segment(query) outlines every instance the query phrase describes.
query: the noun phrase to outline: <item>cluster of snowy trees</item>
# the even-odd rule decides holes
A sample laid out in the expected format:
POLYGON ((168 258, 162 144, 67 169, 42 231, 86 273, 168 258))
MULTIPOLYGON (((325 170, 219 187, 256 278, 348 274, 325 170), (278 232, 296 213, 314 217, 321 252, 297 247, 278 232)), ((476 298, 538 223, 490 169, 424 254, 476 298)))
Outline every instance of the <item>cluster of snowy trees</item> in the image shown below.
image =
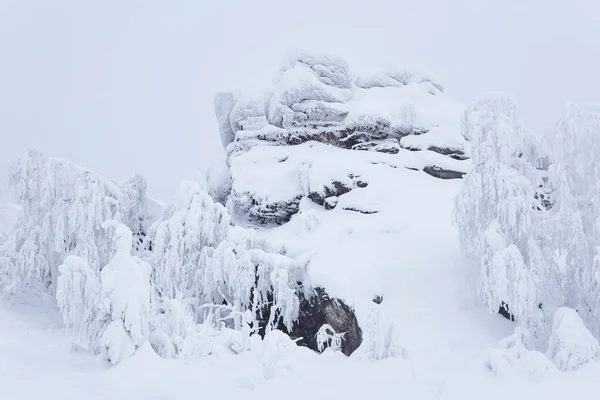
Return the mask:
POLYGON ((466 110, 464 120, 464 132, 472 147, 473 169, 468 175, 456 200, 454 217, 464 252, 480 263, 479 295, 493 313, 502 308, 532 335, 532 347, 549 350, 547 354, 565 369, 570 369, 599 354, 600 320, 600 164, 600 107, 570 104, 557 124, 540 138, 533 134, 518 120, 515 102, 508 96, 497 94, 477 103, 466 110), (564 348, 559 347, 561 343, 577 347, 579 343, 587 349, 571 349, 566 353, 577 354, 578 359, 565 362, 564 348), (568 340, 567 334, 586 340, 568 340))
MULTIPOLYGON (((0 245, 0 290, 9 296, 33 290, 57 302, 77 347, 105 356, 111 363, 117 363, 148 342, 164 357, 174 357, 196 351, 207 352, 205 338, 213 336, 215 331, 230 329, 247 338, 258 330, 258 319, 264 319, 262 329, 268 331, 282 324, 290 329, 299 312, 298 282, 310 287, 305 277, 306 263, 287 257, 283 249, 255 238, 251 231, 232 225, 226 208, 212 199, 200 182, 192 181, 182 183, 177 202, 156 218, 150 213, 145 181, 138 176, 120 185, 63 160, 48 159, 36 151, 28 151, 12 168, 9 181, 21 210, 15 227, 3 235, 0 245)), ((240 341, 239 350, 248 346, 240 341)))

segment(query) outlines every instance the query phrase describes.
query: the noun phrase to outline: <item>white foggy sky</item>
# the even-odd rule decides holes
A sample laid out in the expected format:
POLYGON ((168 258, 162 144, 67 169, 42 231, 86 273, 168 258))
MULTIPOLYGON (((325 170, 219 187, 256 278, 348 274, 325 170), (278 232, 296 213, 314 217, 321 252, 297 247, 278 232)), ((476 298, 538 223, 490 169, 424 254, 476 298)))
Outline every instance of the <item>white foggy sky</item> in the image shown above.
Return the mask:
POLYGON ((355 73, 389 65, 412 65, 433 73, 453 97, 467 105, 493 90, 504 90, 518 99, 522 117, 533 130, 541 130, 555 121, 566 100, 600 102, 600 4, 595 0, 420 0, 408 1, 352 0, 253 1, 235 0, 0 0, 0 172, 27 147, 36 147, 47 155, 66 158, 118 181, 139 172, 148 179, 150 194, 169 201, 180 181, 222 156, 212 102, 216 90, 240 87, 268 88, 283 56, 292 48, 323 51, 345 57, 355 73))

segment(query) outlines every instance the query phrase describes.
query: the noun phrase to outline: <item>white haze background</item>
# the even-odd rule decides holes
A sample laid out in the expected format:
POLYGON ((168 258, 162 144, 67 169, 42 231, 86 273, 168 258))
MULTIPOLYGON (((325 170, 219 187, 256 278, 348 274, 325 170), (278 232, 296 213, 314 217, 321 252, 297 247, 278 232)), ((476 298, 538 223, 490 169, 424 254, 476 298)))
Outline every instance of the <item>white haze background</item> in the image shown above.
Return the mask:
POLYGON ((431 72, 444 84, 449 95, 468 105, 492 90, 504 90, 517 98, 526 123, 538 132, 552 123, 568 99, 582 102, 599 100, 600 42, 599 6, 595 0, 509 0, 498 2, 476 0, 354 1, 294 1, 112 0, 96 1, 66 0, 0 0, 0 174, 25 148, 33 145, 48 155, 66 158, 118 181, 138 172, 149 178, 149 194, 170 201, 179 182, 222 156, 212 102, 216 90, 241 87, 268 87, 283 55, 292 48, 330 52, 345 58, 358 72, 386 65, 411 65, 431 72))

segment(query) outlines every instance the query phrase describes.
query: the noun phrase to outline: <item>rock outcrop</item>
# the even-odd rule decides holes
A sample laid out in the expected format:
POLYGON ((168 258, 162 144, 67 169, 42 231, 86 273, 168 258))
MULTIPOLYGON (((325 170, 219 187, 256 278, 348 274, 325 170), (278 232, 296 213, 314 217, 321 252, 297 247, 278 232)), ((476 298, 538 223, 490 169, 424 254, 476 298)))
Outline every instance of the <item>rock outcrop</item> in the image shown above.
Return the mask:
MULTIPOLYGON (((460 179, 470 168, 470 145, 462 135, 462 116, 465 108, 446 96, 441 85, 427 75, 406 69, 379 71, 355 78, 346 62, 333 56, 294 53, 284 61, 271 92, 232 91, 218 94, 215 98, 215 107, 223 145, 227 154, 229 192, 226 202, 240 223, 273 227, 258 232, 281 230, 289 235, 288 223, 299 236, 319 229, 319 215, 327 214, 338 221, 348 219, 369 224, 397 207, 388 200, 413 190, 410 185, 420 186, 421 175, 427 187, 435 188, 437 179, 460 179), (398 178, 409 184, 399 187, 398 178)), ((319 351, 318 332, 324 325, 343 335, 342 351, 349 356, 362 343, 362 332, 354 311, 342 299, 328 297, 327 286, 322 284, 307 294, 302 287, 305 282, 299 282, 298 297, 300 306, 299 315, 292 328, 278 325, 300 344, 319 351)), ((339 234, 345 238, 366 234, 350 227, 339 234)), ((258 316, 262 335, 266 325, 258 316)), ((368 321, 362 321, 366 332, 371 328, 368 321)), ((330 222, 328 232, 337 233, 330 222)), ((368 315, 363 308, 358 315, 368 315)), ((335 291, 345 297, 349 293, 335 291)))
POLYGON ((336 168, 320 168, 326 163, 320 160, 315 167, 313 153, 321 151, 315 142, 349 151, 371 152, 386 155, 388 159, 440 179, 460 179, 469 169, 469 145, 460 132, 463 107, 446 96, 441 85, 425 74, 405 69, 380 71, 354 78, 349 67, 345 61, 333 56, 302 53, 294 53, 285 60, 271 92, 240 91, 220 93, 215 97, 215 110, 231 170, 232 187, 230 198, 235 208, 250 220, 265 225, 286 223, 297 212, 301 199, 306 197, 329 209, 335 208, 336 200, 358 186, 336 178, 336 170, 348 168, 342 161, 336 168), (303 152, 281 150, 281 148, 302 146, 303 152), (317 182, 310 177, 318 173, 326 177, 317 182), (270 187, 263 191, 266 182, 270 187))

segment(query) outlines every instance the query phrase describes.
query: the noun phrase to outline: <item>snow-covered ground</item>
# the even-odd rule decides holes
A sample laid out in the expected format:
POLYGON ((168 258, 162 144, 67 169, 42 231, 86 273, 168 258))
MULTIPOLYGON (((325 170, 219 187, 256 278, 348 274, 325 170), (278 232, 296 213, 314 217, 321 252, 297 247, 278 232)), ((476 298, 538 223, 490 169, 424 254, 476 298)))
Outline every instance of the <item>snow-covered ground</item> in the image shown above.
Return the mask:
MULTIPOLYGON (((264 233, 289 244, 291 253, 310 248, 315 252, 310 273, 316 283, 325 284, 331 293, 353 301, 360 318, 370 311, 365 307, 375 295, 383 296, 382 308, 395 323, 404 356, 376 361, 327 352, 321 355, 294 345, 286 336, 274 332, 250 351, 235 355, 227 353, 183 360, 163 360, 147 346, 115 367, 91 355, 73 350, 57 311, 43 304, 34 296, 16 298, 0 307, 0 399, 11 400, 52 398, 69 399, 185 399, 206 397, 228 399, 240 396, 248 399, 283 396, 289 399, 322 398, 504 399, 508 397, 556 399, 598 392, 600 388, 600 365, 594 362, 573 373, 558 372, 534 357, 512 358, 497 350, 493 360, 506 360, 496 375, 487 367, 490 347, 497 347, 500 340, 512 333, 514 326, 500 316, 488 314, 475 298, 475 267, 461 257, 451 219, 452 199, 461 181, 442 181, 418 172, 381 165, 376 172, 381 182, 396 182, 378 194, 386 197, 377 214, 360 214, 352 211, 305 208, 286 225, 264 233), (316 214, 317 223, 307 224, 304 214, 316 214)), ((372 181, 365 190, 376 190, 378 182, 372 181)))

